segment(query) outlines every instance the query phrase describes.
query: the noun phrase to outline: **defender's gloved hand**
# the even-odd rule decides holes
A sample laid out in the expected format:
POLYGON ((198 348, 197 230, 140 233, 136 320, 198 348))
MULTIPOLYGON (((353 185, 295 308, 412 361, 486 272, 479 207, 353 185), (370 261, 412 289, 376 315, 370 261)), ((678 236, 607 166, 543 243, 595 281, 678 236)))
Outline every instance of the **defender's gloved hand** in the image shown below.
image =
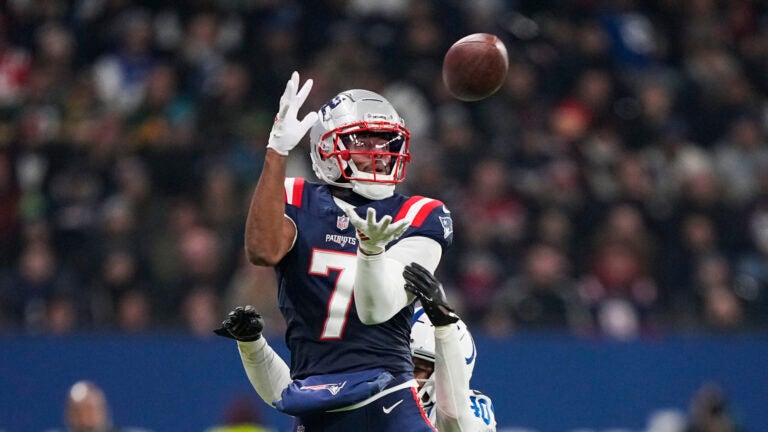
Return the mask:
POLYGON ((386 215, 376 222, 376 211, 372 208, 368 208, 365 221, 358 215, 353 208, 346 208, 345 211, 356 230, 357 235, 360 241, 359 249, 366 255, 375 255, 384 252, 386 245, 398 238, 407 230, 411 223, 406 218, 392 224, 392 216, 386 215))
POLYGON ((406 281, 405 289, 418 297, 427 315, 434 326, 442 326, 452 324, 458 321, 459 317, 454 313, 453 309, 448 306, 447 301, 442 285, 427 269, 415 262, 405 267, 403 274, 406 281))
POLYGON ((283 156, 287 156, 292 149, 298 145, 301 140, 310 128, 317 121, 318 117, 317 112, 310 112, 300 121, 297 119, 298 111, 305 101, 312 87, 313 83, 311 79, 307 80, 299 91, 300 80, 298 72, 293 72, 291 77, 280 100, 278 113, 271 131, 267 147, 272 149, 283 156))
POLYGON ((229 313, 227 318, 223 321, 221 327, 214 330, 214 334, 245 342, 258 340, 261 336, 264 326, 264 321, 260 314, 256 312, 252 305, 248 305, 244 307, 239 306, 229 313))

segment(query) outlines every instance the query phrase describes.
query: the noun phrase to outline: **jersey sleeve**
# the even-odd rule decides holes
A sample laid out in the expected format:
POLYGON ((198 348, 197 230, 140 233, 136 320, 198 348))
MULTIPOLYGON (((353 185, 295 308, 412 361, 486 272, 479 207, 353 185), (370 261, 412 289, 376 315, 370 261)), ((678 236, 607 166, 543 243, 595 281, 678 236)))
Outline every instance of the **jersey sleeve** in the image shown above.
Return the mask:
POLYGON ((304 204, 309 194, 306 191, 308 184, 303 178, 293 177, 286 177, 284 180, 284 200, 285 204, 284 212, 284 216, 294 224, 295 230, 295 234, 291 244, 291 250, 294 246, 299 234, 297 222, 298 220, 298 211, 304 204))
POLYGON ((286 177, 284 183, 285 215, 295 221, 298 209, 302 207, 305 195, 306 184, 305 179, 297 177, 286 177))
POLYGON ((257 341, 249 342, 237 342, 238 349, 245 372, 254 389, 265 402, 273 406, 281 397, 282 392, 291 382, 289 367, 282 358, 277 355, 267 343, 265 337, 261 337, 257 341))
POLYGON ((419 196, 415 196, 407 199, 394 219, 396 221, 403 219, 407 219, 411 220, 411 225, 403 236, 405 238, 412 236, 422 236, 430 238, 438 242, 442 248, 444 250, 451 246, 453 239, 453 223, 450 212, 442 201, 419 196))
POLYGON ((470 389, 469 384, 469 374, 461 347, 458 325, 435 326, 434 336, 435 340, 435 364, 434 368, 436 423, 441 432, 482 432, 495 430, 495 420, 493 416, 493 408, 488 397, 470 389))

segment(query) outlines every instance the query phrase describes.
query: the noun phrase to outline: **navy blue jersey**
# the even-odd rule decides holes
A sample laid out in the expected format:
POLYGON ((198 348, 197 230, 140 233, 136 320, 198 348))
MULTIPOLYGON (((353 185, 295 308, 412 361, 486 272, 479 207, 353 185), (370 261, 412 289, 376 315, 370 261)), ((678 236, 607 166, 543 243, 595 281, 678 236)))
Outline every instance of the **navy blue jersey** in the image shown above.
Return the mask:
MULTIPOLYGON (((413 367, 409 345, 413 306, 406 307, 387 322, 376 325, 364 325, 357 315, 352 294, 356 268, 358 243, 354 228, 342 209, 335 203, 328 186, 309 183, 300 178, 287 178, 285 182, 285 213, 297 226, 297 237, 294 246, 277 265, 279 306, 287 323, 286 342, 291 352, 291 374, 293 379, 302 379, 312 375, 347 372, 376 368, 384 368, 394 375, 412 373, 413 367)), ((375 208, 378 220, 385 215, 391 215, 395 221, 405 218, 412 220, 412 224, 399 240, 416 235, 435 239, 445 249, 452 243, 452 224, 449 212, 440 201, 422 197, 411 197, 395 194, 389 198, 374 201, 356 208, 357 213, 364 218, 368 207, 375 208)))

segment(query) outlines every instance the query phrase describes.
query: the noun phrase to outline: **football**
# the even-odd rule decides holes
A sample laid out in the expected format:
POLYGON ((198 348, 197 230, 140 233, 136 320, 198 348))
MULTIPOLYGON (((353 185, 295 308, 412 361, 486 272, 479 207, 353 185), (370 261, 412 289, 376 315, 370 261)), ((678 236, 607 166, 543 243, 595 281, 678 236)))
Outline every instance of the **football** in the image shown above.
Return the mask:
POLYGON ((464 37, 454 43, 447 51, 443 60, 442 75, 444 84, 450 93, 456 98, 463 101, 477 101, 485 98, 495 93, 502 85, 508 70, 508 54, 504 43, 495 35, 484 33, 476 33, 464 37))

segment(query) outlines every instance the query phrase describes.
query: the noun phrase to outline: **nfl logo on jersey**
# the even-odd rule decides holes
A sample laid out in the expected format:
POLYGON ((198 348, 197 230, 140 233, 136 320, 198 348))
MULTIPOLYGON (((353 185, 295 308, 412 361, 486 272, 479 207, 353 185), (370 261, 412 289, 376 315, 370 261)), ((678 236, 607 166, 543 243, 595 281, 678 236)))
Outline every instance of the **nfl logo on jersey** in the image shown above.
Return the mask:
POLYGON ((342 231, 347 229, 348 228, 350 219, 345 215, 341 215, 343 216, 338 216, 337 219, 336 225, 338 229, 342 231))

